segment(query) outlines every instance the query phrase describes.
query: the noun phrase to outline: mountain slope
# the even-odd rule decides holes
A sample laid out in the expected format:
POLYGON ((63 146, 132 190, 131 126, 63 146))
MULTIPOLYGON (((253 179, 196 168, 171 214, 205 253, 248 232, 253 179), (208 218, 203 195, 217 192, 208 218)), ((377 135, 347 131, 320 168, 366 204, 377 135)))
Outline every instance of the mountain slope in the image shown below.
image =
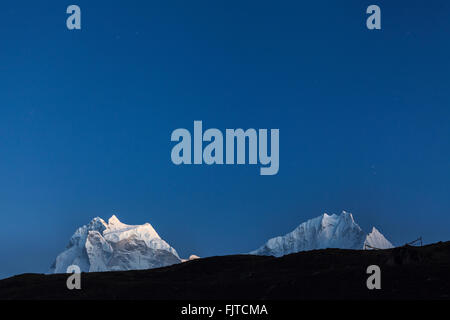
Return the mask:
POLYGON ((332 215, 324 214, 301 224, 294 230, 286 235, 273 238, 266 242, 263 246, 249 254, 262 255, 272 255, 278 257, 288 254, 303 251, 330 248, 353 249, 361 249, 365 248, 365 243, 373 247, 382 249, 394 247, 375 227, 370 234, 366 235, 359 225, 355 222, 352 214, 347 212, 343 211, 341 215, 332 215))
POLYGON ((382 234, 374 227, 373 226, 372 232, 367 235, 363 248, 368 249, 370 249, 370 247, 384 249, 388 248, 392 248, 394 247, 391 242, 390 242, 385 238, 383 234, 382 234), (366 246, 371 246, 369 247, 366 246))
POLYGON ((50 270, 51 273, 65 273, 69 265, 78 265, 83 272, 117 271, 124 270, 135 270, 161 267, 181 262, 181 260, 175 250, 160 237, 151 225, 147 223, 143 225, 127 225, 120 222, 118 218, 113 215, 107 223, 99 217, 95 218, 88 224, 78 229, 71 238, 65 251, 58 255, 50 270))
MULTIPOLYGON (((215 257, 200 259, 157 269, 134 271, 91 273, 83 274, 81 278, 81 290, 69 290, 64 286, 69 275, 59 274, 53 275, 25 274, 0 281, 0 300, 57 299, 122 300, 227 300, 236 301, 288 300, 292 301, 326 299, 338 300, 341 306, 343 299, 354 299, 358 301, 365 299, 450 299, 450 241, 421 247, 405 246, 387 250, 358 250, 328 249, 302 252, 278 258, 267 256, 244 255, 215 257), (378 265, 382 271, 382 290, 368 290, 366 284, 369 276, 366 271, 369 265, 378 265)), ((348 313, 349 304, 344 304, 346 309, 341 311, 348 313)), ((166 318, 179 318, 179 307, 175 316, 166 318)), ((323 306, 313 312, 320 313, 323 306)), ((124 308, 125 312, 129 312, 130 308, 124 308)), ((372 304, 368 310, 374 309, 372 304)), ((148 305, 143 308, 148 311, 148 305)))

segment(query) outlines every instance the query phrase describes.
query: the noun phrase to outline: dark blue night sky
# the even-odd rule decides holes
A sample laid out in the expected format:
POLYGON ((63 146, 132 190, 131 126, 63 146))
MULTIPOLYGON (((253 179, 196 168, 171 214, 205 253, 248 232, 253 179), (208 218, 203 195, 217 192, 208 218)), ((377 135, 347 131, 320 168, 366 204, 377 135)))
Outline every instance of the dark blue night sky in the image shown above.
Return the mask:
POLYGON ((27 272, 46 272, 58 253, 63 250, 74 230, 97 216, 107 219, 114 213, 126 224, 150 223, 183 257, 193 253, 204 256, 249 252, 271 237, 289 232, 305 220, 327 212, 351 211, 364 231, 374 225, 397 246, 423 235, 426 243, 450 239, 450 1, 146 1, 16 1, 2 2, 0 9, 0 181, 0 277, 27 272), (177 128, 192 129, 194 120, 202 120, 205 128, 280 128, 280 170, 277 176, 259 176, 259 166, 175 166, 170 160, 170 133, 177 128), (69 31, 66 27, 66 7, 72 3, 82 7, 82 31, 69 31), (379 4, 382 12, 382 30, 368 31, 365 10, 369 4, 379 4))

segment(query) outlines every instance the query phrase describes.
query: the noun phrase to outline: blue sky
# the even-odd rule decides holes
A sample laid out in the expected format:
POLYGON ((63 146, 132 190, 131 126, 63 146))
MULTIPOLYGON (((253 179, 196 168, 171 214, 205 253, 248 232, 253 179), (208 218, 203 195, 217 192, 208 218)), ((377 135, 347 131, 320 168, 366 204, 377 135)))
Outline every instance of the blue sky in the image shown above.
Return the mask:
POLYGON ((17 1, 1 5, 0 14, 0 250, 0 277, 26 272, 45 272, 76 229, 98 215, 106 219, 113 214, 129 225, 149 222, 183 256, 194 254, 205 256, 247 252, 258 247, 269 238, 292 230, 303 221, 327 212, 351 211, 365 231, 374 225, 398 246, 421 235, 427 243, 450 239, 450 195, 450 75, 450 3, 446 1, 344 1, 236 1, 17 1), (280 170, 277 176, 259 176, 259 166, 174 166, 170 160, 170 133, 177 128, 192 128, 194 120, 202 120, 204 128, 280 128, 280 170), (365 28, 366 7, 375 3, 382 9, 382 30, 370 31, 365 28), (82 31, 66 30, 66 9, 69 4, 78 4, 82 11, 82 31))

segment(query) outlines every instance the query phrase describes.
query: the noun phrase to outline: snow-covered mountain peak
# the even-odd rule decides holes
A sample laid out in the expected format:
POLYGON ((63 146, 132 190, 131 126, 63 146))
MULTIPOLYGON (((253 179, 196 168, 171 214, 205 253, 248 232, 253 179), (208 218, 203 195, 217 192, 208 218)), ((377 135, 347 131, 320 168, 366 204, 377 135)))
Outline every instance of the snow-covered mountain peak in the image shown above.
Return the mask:
POLYGON ((107 223, 102 219, 100 217, 96 217, 91 220, 88 226, 88 229, 91 230, 102 230, 102 231, 107 227, 107 223))
POLYGON ((161 239, 160 237, 153 227, 148 223, 141 225, 128 225, 123 223, 114 215, 109 219, 104 232, 104 236, 108 241, 113 242, 118 242, 124 239, 133 238, 137 240, 141 240, 145 242, 149 245, 152 239, 161 239))
POLYGON ((388 248, 392 246, 377 229, 367 236, 355 221, 353 215, 348 212, 344 211, 339 215, 325 213, 318 217, 309 220, 301 224, 291 232, 283 236, 276 237, 269 240, 261 247, 250 254, 280 256, 301 251, 329 248, 360 249, 364 249, 366 243, 377 248, 388 248))
POLYGON ((69 265, 75 264, 79 266, 83 272, 100 271, 145 269, 164 266, 181 262, 176 250, 174 249, 161 238, 152 226, 148 223, 141 225, 129 225, 122 223, 114 214, 107 223, 102 219, 98 217, 93 219, 90 223, 77 229, 66 248, 56 259, 51 268, 51 272, 56 273, 64 273, 69 265))
POLYGON ((364 243, 364 247, 367 249, 376 248, 383 249, 392 248, 394 247, 391 242, 387 240, 381 232, 380 232, 374 227, 373 226, 371 233, 368 234, 366 238, 364 243), (368 245, 369 247, 366 246, 368 245))
POLYGON ((348 212, 344 211, 339 215, 335 214, 331 214, 325 213, 317 218, 321 219, 322 223, 322 225, 326 226, 329 225, 333 225, 333 226, 344 222, 350 225, 354 224, 357 225, 355 222, 352 214, 348 212))
POLYGON ((109 219, 108 221, 108 225, 111 226, 120 226, 124 224, 118 219, 116 215, 112 215, 109 219))
POLYGON ((338 217, 336 214, 328 215, 330 214, 324 213, 321 217, 322 224, 333 223, 335 222, 338 217))
POLYGON ((344 210, 343 210, 341 214, 344 217, 351 220, 353 223, 354 221, 354 219, 353 214, 344 210))

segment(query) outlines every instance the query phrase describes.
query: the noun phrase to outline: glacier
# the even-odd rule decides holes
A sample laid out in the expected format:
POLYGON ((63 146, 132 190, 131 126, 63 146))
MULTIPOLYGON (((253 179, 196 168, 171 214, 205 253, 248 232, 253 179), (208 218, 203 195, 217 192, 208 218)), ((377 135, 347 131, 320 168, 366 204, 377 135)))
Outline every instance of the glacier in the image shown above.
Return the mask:
POLYGON ((166 266, 182 262, 175 249, 162 239, 151 225, 148 223, 141 225, 129 225, 122 223, 114 214, 107 223, 102 219, 98 217, 93 219, 90 223, 77 229, 71 238, 65 250, 57 256, 50 269, 50 273, 66 273, 67 267, 71 265, 76 265, 84 272, 120 271, 129 270, 137 270, 154 268, 166 266))
POLYGON ((352 249, 370 249, 374 248, 383 249, 393 248, 393 246, 374 226, 370 233, 366 234, 355 221, 353 215, 345 211, 338 215, 334 214, 330 215, 326 213, 318 217, 309 220, 301 224, 293 231, 283 236, 278 236, 267 241, 264 245, 249 253, 255 255, 270 255, 278 257, 302 251, 331 248, 352 249))

